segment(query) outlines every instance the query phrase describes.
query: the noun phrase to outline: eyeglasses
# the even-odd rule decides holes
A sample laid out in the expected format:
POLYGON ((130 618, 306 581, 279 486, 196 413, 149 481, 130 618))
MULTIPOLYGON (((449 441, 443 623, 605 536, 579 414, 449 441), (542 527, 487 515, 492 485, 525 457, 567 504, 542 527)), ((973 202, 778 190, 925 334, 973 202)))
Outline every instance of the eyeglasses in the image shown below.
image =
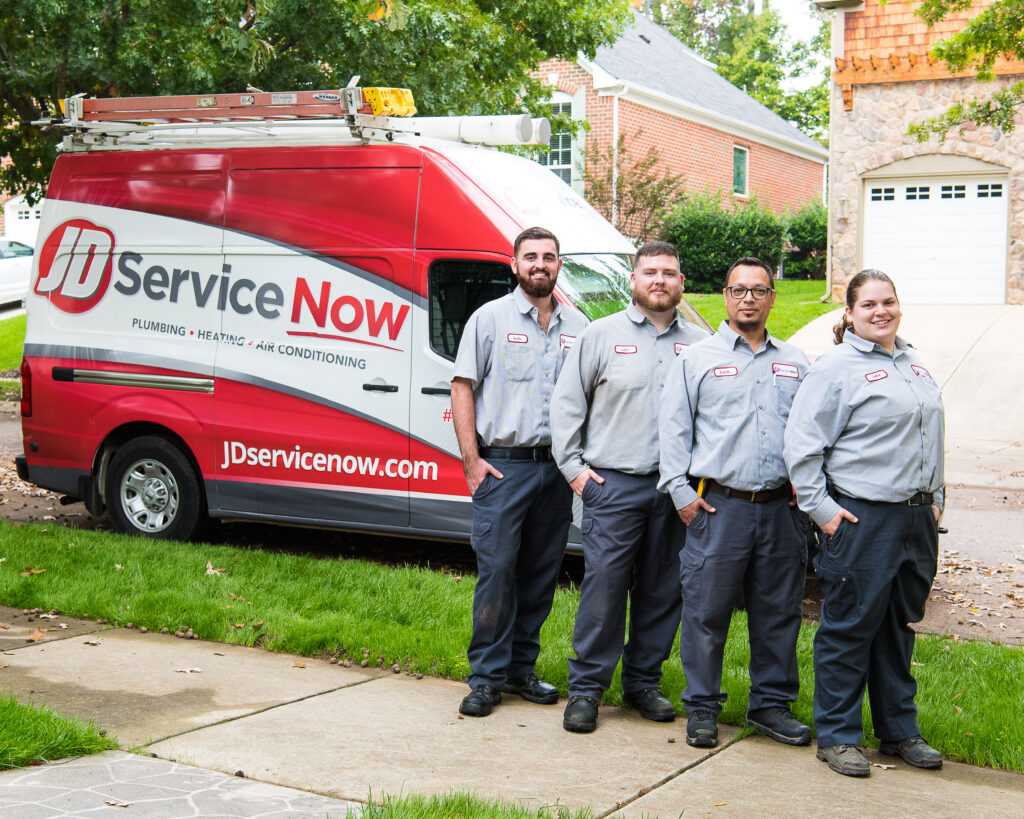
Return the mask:
POLYGON ((725 292, 729 294, 734 300, 742 300, 749 291, 755 300, 762 300, 766 299, 769 293, 773 292, 774 288, 759 286, 748 288, 740 286, 725 287, 725 292))

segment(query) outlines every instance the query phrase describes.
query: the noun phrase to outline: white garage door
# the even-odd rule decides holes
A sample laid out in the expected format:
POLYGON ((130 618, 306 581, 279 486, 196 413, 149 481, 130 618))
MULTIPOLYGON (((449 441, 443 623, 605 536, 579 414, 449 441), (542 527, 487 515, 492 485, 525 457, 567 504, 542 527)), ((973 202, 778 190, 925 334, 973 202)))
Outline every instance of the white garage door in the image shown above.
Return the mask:
POLYGON ((866 180, 863 254, 864 268, 879 268, 890 275, 896 284, 901 301, 908 304, 1002 304, 1005 300, 1008 184, 1005 177, 964 177, 911 178, 904 180, 866 180))

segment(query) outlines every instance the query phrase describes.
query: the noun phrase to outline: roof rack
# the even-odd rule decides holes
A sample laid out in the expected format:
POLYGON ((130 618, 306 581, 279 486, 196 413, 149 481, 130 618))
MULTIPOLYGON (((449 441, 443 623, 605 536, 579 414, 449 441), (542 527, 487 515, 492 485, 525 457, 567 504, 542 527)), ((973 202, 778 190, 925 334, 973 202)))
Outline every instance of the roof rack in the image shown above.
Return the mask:
POLYGON ((548 144, 551 126, 546 118, 531 119, 528 115, 432 117, 413 117, 417 110, 409 89, 356 86, 357 77, 341 90, 268 92, 253 89, 247 93, 113 98, 88 98, 80 94, 62 101, 62 115, 33 122, 42 129, 65 132, 60 150, 73 151, 182 147, 221 143, 237 145, 264 142, 271 136, 302 144, 323 140, 325 127, 336 138, 391 142, 400 134, 417 135, 484 145, 507 145, 548 144))

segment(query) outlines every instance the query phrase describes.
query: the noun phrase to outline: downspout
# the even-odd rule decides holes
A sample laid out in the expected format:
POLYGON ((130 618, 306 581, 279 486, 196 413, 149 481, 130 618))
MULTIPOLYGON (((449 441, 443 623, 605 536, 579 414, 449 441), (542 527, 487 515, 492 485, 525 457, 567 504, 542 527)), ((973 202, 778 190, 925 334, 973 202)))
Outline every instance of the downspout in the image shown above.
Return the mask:
POLYGON ((618 176, 618 149, 619 127, 619 97, 626 91, 625 86, 620 85, 609 92, 612 96, 613 103, 612 132, 613 151, 612 158, 612 223, 613 227, 617 225, 618 176))
POLYGON ((820 300, 823 304, 832 301, 833 254, 833 226, 834 218, 845 218, 848 214, 839 212, 845 209, 837 202, 833 202, 831 191, 835 185, 835 153, 833 131, 833 125, 841 114, 841 107, 837 105, 836 84, 831 75, 835 56, 843 56, 845 48, 845 11, 836 10, 832 20, 831 37, 831 52, 833 63, 830 67, 830 130, 828 163, 825 169, 825 199, 827 211, 826 262, 826 290, 820 300))

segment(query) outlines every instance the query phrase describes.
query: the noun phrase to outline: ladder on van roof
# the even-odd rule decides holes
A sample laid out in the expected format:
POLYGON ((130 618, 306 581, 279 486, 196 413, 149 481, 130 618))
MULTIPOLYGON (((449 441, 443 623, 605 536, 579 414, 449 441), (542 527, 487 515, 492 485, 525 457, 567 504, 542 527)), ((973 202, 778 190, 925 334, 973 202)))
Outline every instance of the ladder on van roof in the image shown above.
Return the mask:
POLYGON ((275 138, 302 145, 347 137, 363 142, 378 141, 393 142, 400 133, 486 145, 547 145, 551 135, 547 118, 532 119, 527 115, 431 117, 413 117, 417 110, 409 89, 356 86, 357 76, 345 89, 320 91, 265 92, 254 89, 245 93, 112 98, 87 98, 82 94, 62 100, 62 115, 33 122, 45 130, 57 129, 66 133, 60 148, 65 151, 80 151, 260 144, 275 138))

